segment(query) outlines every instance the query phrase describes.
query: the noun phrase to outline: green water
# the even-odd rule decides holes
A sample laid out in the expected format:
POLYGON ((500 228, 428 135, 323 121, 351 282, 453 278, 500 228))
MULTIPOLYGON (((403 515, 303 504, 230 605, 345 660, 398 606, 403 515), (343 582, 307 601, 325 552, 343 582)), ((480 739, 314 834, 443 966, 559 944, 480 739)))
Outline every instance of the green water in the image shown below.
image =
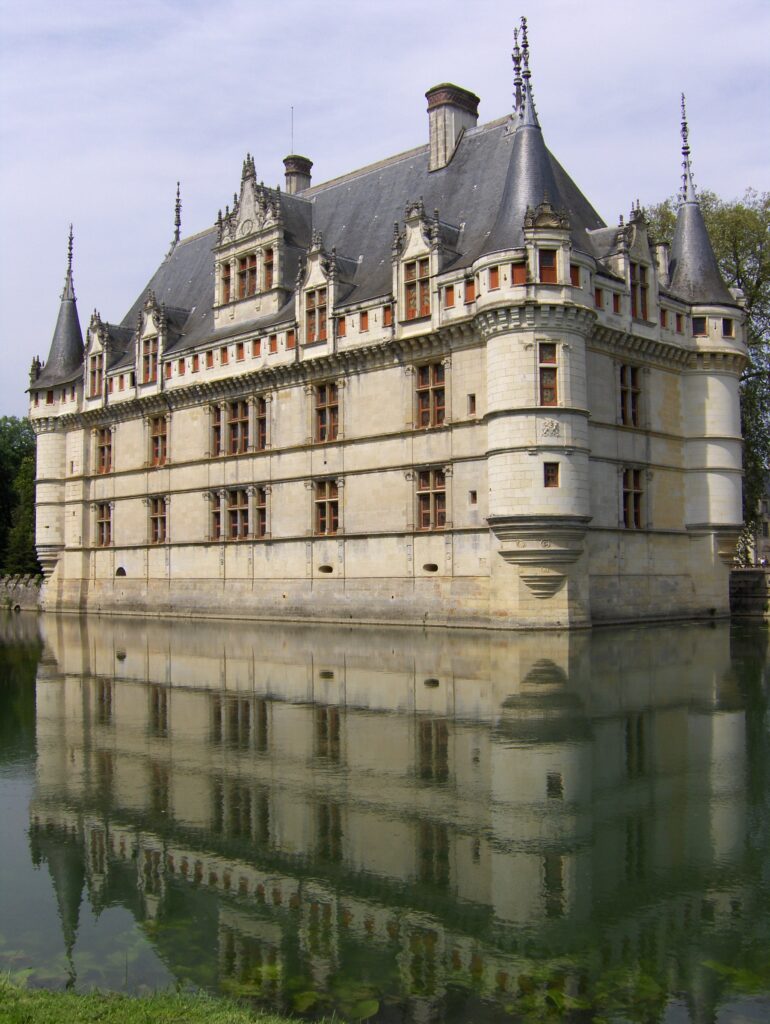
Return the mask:
POLYGON ((770 669, 766 626, 727 623, 517 635, 20 615, 0 619, 0 969, 31 985, 138 992, 171 986, 225 993, 283 1011, 378 1021, 762 1021, 770 1019, 770 763, 767 704, 770 669))

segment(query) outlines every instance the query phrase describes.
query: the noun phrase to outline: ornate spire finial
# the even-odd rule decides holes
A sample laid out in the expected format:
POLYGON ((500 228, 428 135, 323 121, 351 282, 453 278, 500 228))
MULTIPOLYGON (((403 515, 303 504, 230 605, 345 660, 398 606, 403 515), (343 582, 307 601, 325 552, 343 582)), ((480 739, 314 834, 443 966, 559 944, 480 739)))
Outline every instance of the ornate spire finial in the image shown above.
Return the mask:
POLYGON ((73 279, 73 225, 70 224, 68 237, 67 258, 67 266, 64 285, 61 297, 62 300, 74 300, 75 298, 73 279))
POLYGON ((180 184, 178 180, 177 184, 175 208, 175 218, 174 222, 175 228, 174 243, 176 243, 180 240, 181 220, 181 207, 180 184))
POLYGON ((71 222, 69 229, 68 246, 68 262, 67 273, 71 274, 72 270, 73 254, 73 226, 71 222))
POLYGON ((524 126, 539 127, 539 124, 535 107, 531 81, 531 73, 529 65, 529 45, 526 17, 521 17, 521 49, 523 70, 522 75, 523 82, 522 87, 522 102, 520 114, 520 123, 524 126))
POLYGON ((519 30, 514 27, 514 45, 512 53, 514 76, 513 82, 514 86, 514 112, 519 114, 522 104, 522 87, 521 64, 521 51, 518 41, 519 30))
POLYGON ((685 96, 682 92, 681 97, 681 126, 682 148, 682 184, 680 192, 681 202, 698 202, 693 181, 690 157, 689 134, 686 111, 685 96))

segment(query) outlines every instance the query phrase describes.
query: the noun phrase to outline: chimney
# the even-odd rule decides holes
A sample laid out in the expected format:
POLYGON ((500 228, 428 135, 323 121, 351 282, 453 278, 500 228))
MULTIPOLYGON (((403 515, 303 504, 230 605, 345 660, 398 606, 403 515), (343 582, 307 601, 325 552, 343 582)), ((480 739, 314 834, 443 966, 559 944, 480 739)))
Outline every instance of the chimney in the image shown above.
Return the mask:
POLYGON ((432 87, 425 95, 428 102, 430 152, 429 157, 429 170, 433 171, 448 165, 465 130, 476 126, 478 119, 478 110, 479 98, 469 91, 448 82, 432 87))
POLYGON ((311 169, 314 163, 306 157, 294 154, 284 158, 285 176, 285 191, 289 194, 300 193, 311 186, 311 169))

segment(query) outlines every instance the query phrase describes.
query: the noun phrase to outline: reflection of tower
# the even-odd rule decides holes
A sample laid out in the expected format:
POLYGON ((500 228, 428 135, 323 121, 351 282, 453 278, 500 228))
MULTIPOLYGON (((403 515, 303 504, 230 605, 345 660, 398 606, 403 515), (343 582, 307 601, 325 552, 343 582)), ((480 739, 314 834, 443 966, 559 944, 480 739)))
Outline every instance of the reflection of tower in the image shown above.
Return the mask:
POLYGON ((74 986, 76 978, 73 956, 79 923, 79 914, 85 879, 85 870, 79 834, 69 835, 62 829, 49 836, 36 823, 31 830, 31 841, 35 848, 33 856, 35 860, 42 859, 47 862, 57 903, 57 909, 61 926, 65 952, 69 967, 68 987, 74 986))

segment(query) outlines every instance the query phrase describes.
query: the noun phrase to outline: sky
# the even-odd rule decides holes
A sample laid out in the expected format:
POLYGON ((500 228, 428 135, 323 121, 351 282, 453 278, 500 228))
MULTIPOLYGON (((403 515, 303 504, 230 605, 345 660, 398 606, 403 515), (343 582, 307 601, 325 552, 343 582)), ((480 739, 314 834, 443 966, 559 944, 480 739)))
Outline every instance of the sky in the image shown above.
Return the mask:
POLYGON ((255 156, 258 177, 271 187, 283 182, 283 158, 292 150, 312 158, 314 184, 427 142, 426 88, 449 80, 480 95, 480 124, 510 112, 512 31, 522 14, 528 17, 533 91, 546 143, 604 219, 613 224, 638 198, 644 206, 675 193, 680 173, 679 102, 686 92, 695 183, 731 200, 749 188, 770 189, 770 2, 763 0, 580 0, 543 0, 518 8, 498 0, 281 0, 65 0, 0 0, 0 351, 0 415, 25 415, 31 359, 47 359, 65 273, 69 224, 74 223, 74 279, 83 333, 95 307, 108 322, 121 321, 167 251, 172 238, 176 182, 181 181, 183 237, 209 227, 238 187, 245 152, 255 156))

